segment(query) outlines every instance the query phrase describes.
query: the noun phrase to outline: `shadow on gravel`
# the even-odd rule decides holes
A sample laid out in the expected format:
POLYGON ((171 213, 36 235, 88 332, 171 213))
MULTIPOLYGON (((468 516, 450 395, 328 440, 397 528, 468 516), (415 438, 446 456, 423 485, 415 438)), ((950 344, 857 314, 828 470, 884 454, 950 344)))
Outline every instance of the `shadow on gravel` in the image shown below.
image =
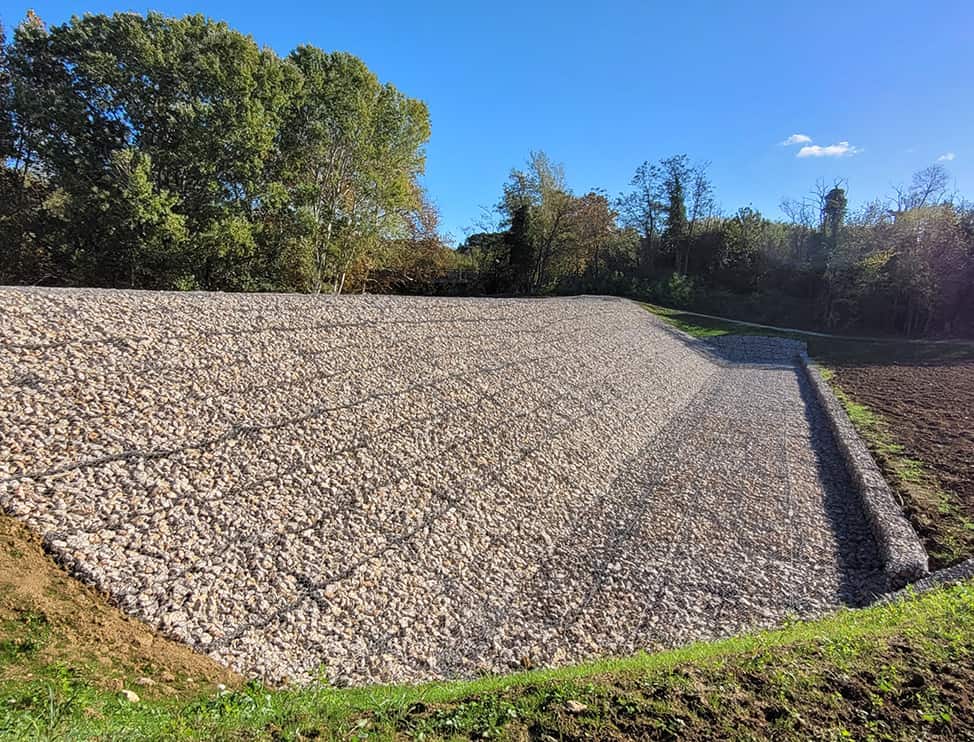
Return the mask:
POLYGON ((708 355, 717 363, 725 367, 776 368, 789 368, 794 375, 799 390, 823 492, 823 507, 838 545, 838 552, 834 556, 842 577, 838 598, 849 606, 861 606, 871 603, 884 592, 885 584, 878 548, 861 506, 850 475, 840 453, 824 412, 818 402, 805 373, 790 357, 796 342, 795 338, 723 335, 705 340, 692 337, 661 322, 662 329, 676 339, 708 355))
POLYGON ((839 547, 836 557, 843 578, 839 596, 845 604, 858 607, 873 602, 884 590, 885 581, 882 571, 882 564, 874 537, 864 514, 852 481, 825 415, 802 368, 793 369, 800 392, 816 458, 819 476, 823 485, 824 499, 823 505, 839 547))
POLYGON ((850 473, 840 452, 825 413, 818 401, 805 372, 793 358, 805 343, 790 338, 727 335, 714 338, 706 343, 724 366, 788 369, 795 377, 815 459, 818 477, 822 485, 822 505, 837 545, 837 552, 833 556, 841 576, 838 598, 847 605, 858 607, 873 602, 885 589, 882 561, 871 529, 864 513, 850 473))

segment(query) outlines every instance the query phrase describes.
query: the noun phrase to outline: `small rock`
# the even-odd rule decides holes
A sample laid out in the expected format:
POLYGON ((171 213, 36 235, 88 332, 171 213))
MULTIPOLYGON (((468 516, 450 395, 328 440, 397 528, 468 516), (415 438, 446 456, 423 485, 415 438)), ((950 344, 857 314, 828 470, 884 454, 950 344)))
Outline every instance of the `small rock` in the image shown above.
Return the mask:
POLYGON ((156 684, 156 681, 151 678, 147 677, 141 677, 136 680, 137 684, 141 686, 152 686, 156 684))
POLYGON ((585 704, 575 700, 570 700, 566 702, 566 707, 569 712, 575 714, 579 714, 584 712, 588 710, 588 706, 585 704))
POLYGON ((140 702, 140 697, 134 691, 127 689, 122 689, 120 693, 127 701, 134 704, 140 702))

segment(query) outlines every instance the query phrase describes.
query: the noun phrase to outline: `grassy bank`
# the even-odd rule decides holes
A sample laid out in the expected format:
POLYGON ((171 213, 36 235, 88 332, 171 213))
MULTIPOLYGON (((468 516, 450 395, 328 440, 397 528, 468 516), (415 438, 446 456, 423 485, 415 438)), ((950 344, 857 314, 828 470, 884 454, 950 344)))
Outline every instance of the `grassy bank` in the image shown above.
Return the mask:
MULTIPOLYGON (((70 739, 309 739, 498 737, 552 739, 689 738, 953 739, 974 733, 974 704, 969 688, 974 688, 974 585, 960 585, 895 604, 839 613, 827 619, 653 655, 644 655, 555 670, 445 684, 357 689, 308 688, 295 690, 271 690, 252 683, 233 690, 181 691, 131 702, 121 693, 94 686, 69 664, 36 662, 32 677, 0 682, 0 732, 11 738, 70 739)), ((43 651, 44 636, 34 646, 4 644, 5 657, 12 651, 24 662, 43 651)))

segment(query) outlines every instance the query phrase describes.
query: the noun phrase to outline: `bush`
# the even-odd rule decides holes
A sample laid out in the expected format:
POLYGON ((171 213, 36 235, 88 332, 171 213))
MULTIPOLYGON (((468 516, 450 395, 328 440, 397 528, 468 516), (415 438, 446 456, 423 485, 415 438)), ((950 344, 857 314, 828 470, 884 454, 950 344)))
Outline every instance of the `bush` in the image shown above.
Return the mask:
POLYGON ((650 289, 651 299, 655 302, 671 307, 687 309, 694 305, 698 294, 698 288, 695 280, 691 277, 678 273, 672 273, 667 277, 655 283, 650 289))

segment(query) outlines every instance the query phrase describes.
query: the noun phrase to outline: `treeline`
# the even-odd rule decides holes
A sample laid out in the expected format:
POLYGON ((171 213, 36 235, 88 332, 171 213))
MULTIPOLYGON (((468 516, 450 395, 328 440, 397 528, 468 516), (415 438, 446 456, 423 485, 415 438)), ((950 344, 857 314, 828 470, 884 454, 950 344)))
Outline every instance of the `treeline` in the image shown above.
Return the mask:
POLYGON ((770 220, 748 206, 729 216, 719 214, 705 164, 693 164, 685 154, 645 163, 636 170, 629 192, 613 199, 598 191, 576 195, 567 187, 563 168, 541 153, 533 153, 525 169, 513 169, 497 208, 500 228, 471 235, 458 251, 478 267, 479 290, 488 293, 609 293, 643 298, 669 305, 764 322, 841 331, 872 331, 913 336, 943 334, 974 336, 974 207, 950 194, 948 173, 938 164, 916 174, 910 184, 851 213, 843 183, 818 184, 808 198, 781 203, 788 220, 770 220))
POLYGON ((156 14, 87 15, 49 29, 31 12, 8 40, 0 36, 0 283, 194 289, 332 291, 367 286, 376 267, 419 261, 436 269, 453 256, 436 238, 436 215, 417 184, 431 127, 425 104, 382 82, 356 57, 303 45, 283 58, 223 24, 196 15, 175 19, 156 14))
POLYGON ((613 198, 598 189, 579 195, 568 188, 563 167, 537 152, 504 183, 493 224, 451 251, 438 234, 438 215, 419 185, 430 128, 427 106, 379 79, 355 56, 302 45, 283 58, 225 25, 199 16, 170 18, 157 14, 87 15, 49 29, 31 12, 8 41, 0 27, 0 283, 101 286, 122 288, 507 294, 610 293, 765 322, 842 331, 974 335, 974 208, 949 192, 947 172, 937 165, 916 174, 911 184, 852 213, 843 183, 818 184, 808 198, 781 204, 787 220, 769 219, 750 207, 721 215, 704 165, 679 155, 638 166, 629 192, 613 198))

